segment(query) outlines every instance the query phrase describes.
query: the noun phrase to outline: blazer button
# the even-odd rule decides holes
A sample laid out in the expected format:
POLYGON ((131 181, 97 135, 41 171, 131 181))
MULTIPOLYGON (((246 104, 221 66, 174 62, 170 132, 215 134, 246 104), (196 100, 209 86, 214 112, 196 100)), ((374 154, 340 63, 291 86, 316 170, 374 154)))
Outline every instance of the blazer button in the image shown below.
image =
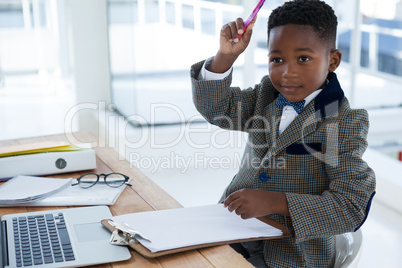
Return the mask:
POLYGON ((261 179, 259 180, 266 182, 264 181, 268 181, 269 177, 268 174, 264 173, 261 173, 259 178, 261 179))

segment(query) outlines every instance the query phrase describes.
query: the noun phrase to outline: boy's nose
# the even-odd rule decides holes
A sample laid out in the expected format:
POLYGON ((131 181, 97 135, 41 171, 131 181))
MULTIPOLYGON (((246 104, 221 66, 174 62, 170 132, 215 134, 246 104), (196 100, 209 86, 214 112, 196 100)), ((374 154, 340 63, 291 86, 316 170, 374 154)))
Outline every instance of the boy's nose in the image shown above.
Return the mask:
POLYGON ((282 76, 285 78, 292 78, 297 76, 297 73, 296 66, 295 66, 292 64, 289 63, 285 65, 284 68, 282 76))

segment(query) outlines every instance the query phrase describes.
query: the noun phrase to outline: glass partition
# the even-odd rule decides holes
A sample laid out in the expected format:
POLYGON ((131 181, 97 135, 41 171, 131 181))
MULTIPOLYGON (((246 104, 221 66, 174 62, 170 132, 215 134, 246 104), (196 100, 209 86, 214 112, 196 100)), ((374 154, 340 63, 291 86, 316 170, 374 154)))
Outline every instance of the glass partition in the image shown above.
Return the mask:
MULTIPOLYGON (((189 69, 193 63, 214 55, 218 49, 220 28, 225 23, 238 17, 247 17, 258 1, 206 1, 162 0, 130 0, 124 1, 108 0, 109 9, 109 37, 113 103, 124 116, 136 115, 150 124, 161 124, 178 123, 200 118, 192 103, 189 69)), ((326 1, 334 8, 339 20, 337 45, 343 54, 342 64, 338 70, 346 95, 354 107, 373 108, 384 106, 399 106, 402 102, 402 91, 398 85, 402 80, 402 40, 401 19, 398 12, 381 12, 376 8, 367 9, 367 2, 340 0, 326 1), (395 98, 384 97, 379 99, 376 93, 385 90, 395 98)), ((260 78, 267 73, 267 19, 272 9, 282 4, 284 0, 266 1, 259 14, 252 41, 246 53, 239 58, 234 67, 233 85, 251 86, 259 82, 260 78)), ((402 4, 388 0, 393 3, 393 11, 402 4)), ((379 5, 379 1, 370 0, 371 6, 379 5)))
MULTIPOLYGON (((195 109, 192 101, 189 71, 191 65, 197 62, 215 55, 218 49, 220 29, 224 23, 242 16, 243 8, 240 1, 191 1, 169 0, 143 0, 125 1, 109 0, 109 36, 112 98, 117 110, 125 116, 136 115, 143 121, 153 125, 202 120, 195 109)), ((266 25, 260 29, 265 33, 261 38, 266 40, 266 25)), ((241 77, 235 81, 239 84, 243 83, 241 77)), ((266 62, 266 51, 264 56, 261 61, 266 62)), ((243 64, 239 61, 237 69, 243 64)), ((140 123, 133 120, 133 124, 140 123)), ((266 50, 266 44, 263 49, 266 50)))
POLYGON ((66 37, 61 19, 63 12, 63 1, 43 0, 1 0, 0 6, 0 139, 4 139, 63 132, 63 125, 64 113, 72 102, 74 98, 68 79, 71 74, 69 69, 66 37))

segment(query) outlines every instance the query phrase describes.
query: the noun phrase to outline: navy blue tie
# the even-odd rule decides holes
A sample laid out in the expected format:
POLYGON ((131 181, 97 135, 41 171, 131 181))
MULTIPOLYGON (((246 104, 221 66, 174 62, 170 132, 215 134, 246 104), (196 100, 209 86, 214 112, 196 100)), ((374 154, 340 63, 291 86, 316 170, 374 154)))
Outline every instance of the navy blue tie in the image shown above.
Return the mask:
POLYGON ((300 101, 296 102, 292 102, 288 100, 281 94, 279 94, 278 99, 276 103, 276 106, 280 108, 280 107, 287 106, 292 106, 297 113, 298 114, 300 114, 303 109, 305 104, 305 100, 300 101))

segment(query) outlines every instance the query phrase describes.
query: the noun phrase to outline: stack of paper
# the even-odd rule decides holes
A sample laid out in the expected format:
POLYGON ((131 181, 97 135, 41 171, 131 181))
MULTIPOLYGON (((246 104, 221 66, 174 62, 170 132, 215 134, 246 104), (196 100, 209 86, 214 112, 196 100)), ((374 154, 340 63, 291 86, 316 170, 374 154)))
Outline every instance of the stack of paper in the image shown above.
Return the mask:
POLYGON ((0 206, 12 206, 24 204, 49 196, 58 191, 70 185, 71 185, 71 179, 56 179, 35 177, 23 176, 17 176, 0 186, 0 206))
MULTIPOLYGON (((125 186, 114 188, 107 185, 103 183, 98 183, 90 188, 84 189, 78 186, 79 185, 66 187, 59 191, 51 195, 46 197, 23 205, 26 206, 64 206, 99 205, 113 205, 116 201, 122 192, 125 188, 125 186)), ((71 183, 73 185, 77 183, 77 179, 73 179, 71 183)))
POLYGON ((157 252, 170 249, 182 248, 188 246, 206 244, 224 241, 230 241, 244 239, 264 237, 273 237, 282 235, 282 231, 255 218, 244 220, 235 213, 231 213, 221 204, 204 206, 156 211, 128 214, 112 217, 113 221, 129 227, 148 239, 136 237, 138 241, 152 252, 157 252))
POLYGON ((27 144, 20 144, 12 146, 0 147, 0 157, 5 157, 21 155, 40 153, 55 152, 77 151, 82 150, 91 149, 90 144, 81 144, 78 146, 72 145, 68 143, 55 141, 47 141, 43 142, 39 142, 27 144))
POLYGON ((76 179, 49 178, 29 176, 17 176, 0 186, 0 206, 70 206, 93 205, 113 205, 125 188, 124 186, 116 188, 110 187, 103 183, 98 183, 92 187, 87 189, 83 189, 77 185, 71 186, 77 183, 76 179))

